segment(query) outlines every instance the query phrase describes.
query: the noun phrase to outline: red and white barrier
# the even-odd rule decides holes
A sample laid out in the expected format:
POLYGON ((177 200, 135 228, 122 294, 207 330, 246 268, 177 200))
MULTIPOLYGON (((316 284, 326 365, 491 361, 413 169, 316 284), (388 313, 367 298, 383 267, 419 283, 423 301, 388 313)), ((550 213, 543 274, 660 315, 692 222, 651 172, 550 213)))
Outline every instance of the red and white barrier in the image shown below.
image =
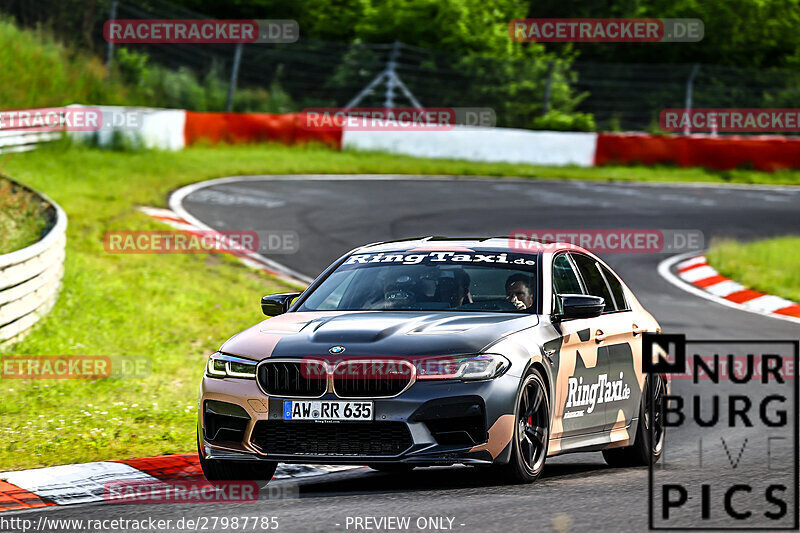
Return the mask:
POLYGON ((800 139, 776 136, 738 136, 716 137, 705 135, 672 135, 656 136, 639 133, 598 133, 538 131, 516 129, 456 126, 447 130, 404 129, 380 131, 329 126, 314 129, 302 113, 279 114, 259 113, 207 113, 173 110, 100 106, 101 110, 118 113, 127 112, 140 114, 137 128, 121 128, 105 125, 98 132, 71 132, 75 138, 94 138, 101 145, 110 144, 116 132, 139 138, 145 147, 173 150, 200 143, 243 143, 274 142, 289 144, 317 143, 337 149, 376 151, 420 157, 488 162, 501 162, 556 166, 571 165, 585 167, 621 164, 696 166, 725 170, 742 167, 771 172, 800 167, 800 139))
POLYGON ((191 145, 200 142, 216 143, 221 142, 238 143, 273 142, 288 144, 298 144, 314 142, 337 148, 341 148, 342 130, 330 128, 322 129, 311 129, 306 126, 303 115, 299 113, 281 114, 255 113, 202 113, 185 111, 184 145, 191 145))
POLYGON ((558 166, 571 165, 586 167, 593 166, 597 142, 597 133, 537 131, 517 129, 457 126, 450 130, 434 131, 416 131, 390 130, 382 131, 344 130, 342 138, 342 148, 369 151, 379 151, 412 156, 441 159, 456 159, 483 162, 500 162, 558 166))
POLYGON ((114 141, 114 137, 118 136, 129 141, 134 145, 141 143, 144 147, 149 148, 168 150, 178 150, 186 147, 185 134, 185 127, 187 112, 183 110, 109 106, 89 106, 100 111, 102 124, 99 129, 92 131, 67 131, 68 135, 73 139, 82 142, 91 142, 100 146, 110 146, 114 141))
POLYGON ((800 168, 800 139, 776 136, 759 136, 745 137, 737 136, 715 137, 704 135, 674 136, 656 136, 638 133, 628 134, 602 133, 598 136, 596 153, 594 158, 595 166, 615 164, 639 164, 644 165, 669 164, 685 167, 703 167, 724 170, 745 167, 763 171, 772 172, 784 169, 800 168))

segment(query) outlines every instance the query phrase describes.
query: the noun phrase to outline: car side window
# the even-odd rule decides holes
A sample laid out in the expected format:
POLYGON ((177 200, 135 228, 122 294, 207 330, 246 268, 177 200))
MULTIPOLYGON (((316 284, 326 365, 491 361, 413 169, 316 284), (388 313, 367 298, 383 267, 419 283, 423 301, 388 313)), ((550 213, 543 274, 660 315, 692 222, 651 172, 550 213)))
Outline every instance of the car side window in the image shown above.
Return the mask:
POLYGON ((572 254, 572 257, 580 273, 589 294, 595 296, 603 297, 605 302, 604 313, 612 312, 616 310, 614 300, 610 290, 596 260, 581 254, 572 254))
POLYGON ((561 254, 554 257, 552 271, 554 300, 553 305, 554 312, 558 313, 561 312, 560 305, 560 300, 556 297, 561 294, 583 294, 583 290, 577 275, 569 259, 566 254, 561 254))
POLYGON ((599 265, 614 298, 616 306, 616 310, 621 311, 630 309, 625 298, 621 284, 616 276, 607 268, 601 265, 599 265))
POLYGON ((582 294, 583 292, 577 276, 566 254, 561 254, 556 257, 553 262, 553 277, 554 289, 557 294, 582 294))

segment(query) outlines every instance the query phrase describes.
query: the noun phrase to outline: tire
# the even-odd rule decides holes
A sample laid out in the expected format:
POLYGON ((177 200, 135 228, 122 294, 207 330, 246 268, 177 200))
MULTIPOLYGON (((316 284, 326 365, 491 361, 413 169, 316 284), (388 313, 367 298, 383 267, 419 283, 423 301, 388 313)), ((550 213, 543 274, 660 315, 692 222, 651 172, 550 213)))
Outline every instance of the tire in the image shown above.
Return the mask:
POLYGON ((414 468, 414 466, 409 464, 401 463, 376 463, 372 464, 368 464, 367 466, 372 469, 380 472, 394 474, 398 474, 411 472, 414 468))
POLYGON ((515 402, 511 457, 508 464, 494 466, 496 471, 504 481, 512 483, 531 483, 539 477, 544 467, 549 444, 550 428, 550 411, 549 400, 544 380, 540 372, 533 367, 523 379, 515 402))
POLYGON ((198 437, 198 452, 199 460, 204 476, 209 482, 224 481, 258 481, 261 487, 265 486, 273 477, 279 463, 272 461, 250 460, 220 460, 206 459, 198 437))
POLYGON ((661 409, 654 409, 653 421, 655 425, 653 429, 655 439, 651 444, 649 408, 648 407, 651 400, 651 395, 649 391, 651 379, 655 382, 654 406, 660 406, 661 399, 666 390, 663 378, 657 375, 653 378, 647 377, 642 395, 639 412, 639 420, 633 445, 625 447, 603 450, 603 456, 607 464, 613 467, 622 467, 645 466, 658 461, 662 453, 666 430, 661 409))

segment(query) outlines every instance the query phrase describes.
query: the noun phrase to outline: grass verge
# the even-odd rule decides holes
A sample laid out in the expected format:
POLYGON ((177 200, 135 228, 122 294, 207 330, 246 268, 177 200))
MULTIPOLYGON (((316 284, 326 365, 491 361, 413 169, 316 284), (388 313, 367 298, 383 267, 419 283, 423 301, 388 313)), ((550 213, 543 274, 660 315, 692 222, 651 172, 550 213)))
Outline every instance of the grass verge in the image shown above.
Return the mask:
POLYGON ((5 179, 0 176, 0 255, 21 249, 34 243, 40 239, 47 226, 46 205, 37 196, 5 179))
POLYGON ((378 173, 507 176, 686 182, 800 183, 800 173, 766 174, 738 170, 725 176, 700 169, 606 167, 593 169, 540 167, 506 164, 479 164, 461 161, 429 160, 370 153, 334 152, 320 147, 248 146, 197 147, 178 152, 113 152, 56 145, 31 152, 7 155, 0 159, 0 170, 49 195, 64 208, 69 218, 66 271, 59 303, 27 339, 6 352, 22 355, 112 355, 149 357, 153 374, 141 380, 0 380, 0 471, 58 464, 190 451, 194 449, 196 393, 206 356, 231 335, 261 319, 258 303, 260 295, 287 289, 279 280, 251 271, 226 256, 174 255, 111 255, 104 252, 102 235, 109 230, 164 229, 161 225, 134 209, 138 205, 165 205, 168 192, 186 184, 221 176, 272 173, 378 173))
POLYGON ((707 255, 708 262, 720 273, 750 288, 769 294, 777 295, 795 302, 800 302, 800 237, 782 237, 746 243, 728 240, 713 244, 707 255))

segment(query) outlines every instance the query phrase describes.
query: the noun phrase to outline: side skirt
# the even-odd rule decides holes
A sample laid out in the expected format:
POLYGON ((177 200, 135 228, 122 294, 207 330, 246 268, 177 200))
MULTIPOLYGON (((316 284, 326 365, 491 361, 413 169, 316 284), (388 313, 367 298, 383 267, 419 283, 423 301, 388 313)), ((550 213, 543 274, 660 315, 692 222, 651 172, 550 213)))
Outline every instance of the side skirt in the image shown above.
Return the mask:
POLYGON ((547 457, 568 453, 600 451, 604 449, 628 446, 633 444, 634 437, 638 424, 638 418, 634 418, 628 426, 616 429, 588 434, 556 439, 551 439, 551 447, 547 457), (556 446, 557 451, 553 451, 553 443, 560 443, 560 448, 556 446))

